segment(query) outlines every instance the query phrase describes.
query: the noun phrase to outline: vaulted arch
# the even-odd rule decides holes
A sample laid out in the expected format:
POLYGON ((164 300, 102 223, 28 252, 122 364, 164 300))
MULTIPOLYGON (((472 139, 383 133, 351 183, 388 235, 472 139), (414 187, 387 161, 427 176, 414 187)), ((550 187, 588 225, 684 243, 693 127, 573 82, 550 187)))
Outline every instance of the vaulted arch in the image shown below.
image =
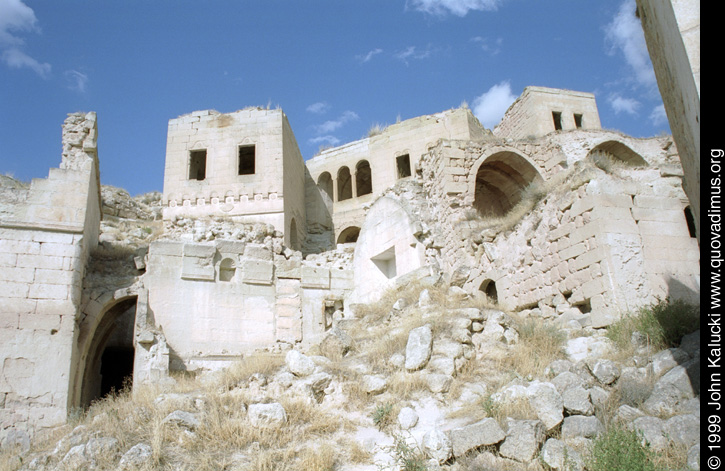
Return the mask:
POLYGON ((523 156, 513 151, 503 150, 487 156, 476 168, 474 192, 474 206, 481 215, 502 216, 508 212, 521 201, 525 190, 530 184, 544 182, 537 169, 523 156))

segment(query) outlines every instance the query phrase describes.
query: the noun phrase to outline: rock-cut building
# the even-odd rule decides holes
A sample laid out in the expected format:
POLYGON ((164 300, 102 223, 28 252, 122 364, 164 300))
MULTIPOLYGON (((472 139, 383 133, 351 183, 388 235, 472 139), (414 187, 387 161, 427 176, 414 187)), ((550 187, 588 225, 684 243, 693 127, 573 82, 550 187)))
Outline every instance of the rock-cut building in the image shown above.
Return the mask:
POLYGON ((699 251, 693 218, 682 185, 682 168, 671 137, 640 139, 602 129, 593 94, 528 86, 494 130, 485 129, 466 107, 398 122, 369 137, 324 152, 304 162, 286 115, 280 110, 251 108, 227 114, 210 111, 194 112, 169 121, 162 204, 165 233, 136 256, 133 276, 101 281, 90 267, 102 217, 95 113, 72 114, 63 125, 63 161, 44 179, 34 179, 28 187, 2 188, 0 212, 0 440, 14 429, 33 431, 64 422, 68 412, 99 398, 118 369, 132 374, 134 385, 165 380, 171 371, 196 371, 223 367, 254 348, 274 348, 322 340, 337 320, 355 316, 356 305, 374 300, 389 286, 408 282, 449 283, 524 315, 548 319, 565 328, 604 328, 626 312, 665 296, 695 300, 699 297, 699 251))

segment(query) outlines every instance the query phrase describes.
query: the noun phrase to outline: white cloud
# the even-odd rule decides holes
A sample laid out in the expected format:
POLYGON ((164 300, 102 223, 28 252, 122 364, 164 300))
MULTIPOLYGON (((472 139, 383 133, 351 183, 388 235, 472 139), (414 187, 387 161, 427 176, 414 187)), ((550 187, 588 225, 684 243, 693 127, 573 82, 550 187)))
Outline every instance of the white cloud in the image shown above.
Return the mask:
POLYGON ((419 11, 438 16, 443 16, 448 13, 461 17, 465 16, 470 10, 481 11, 495 11, 502 2, 502 0, 408 0, 407 5, 419 11))
POLYGON ((496 55, 501 52, 503 42, 503 38, 499 37, 495 41, 491 41, 487 38, 478 36, 471 38, 471 41, 479 45, 483 51, 487 52, 491 55, 496 55))
POLYGON ((618 51, 622 52, 625 60, 634 73, 634 80, 638 83, 650 87, 656 87, 656 81, 652 65, 649 57, 643 32, 639 19, 635 17, 636 6, 634 0, 624 0, 613 19, 605 28, 605 37, 610 45, 610 54, 614 54, 618 51))
POLYGON ((310 105, 306 108, 306 111, 315 114, 323 114, 327 112, 330 108, 330 105, 324 102, 318 102, 310 105))
POLYGON ((69 89, 77 91, 81 93, 85 93, 88 80, 87 74, 74 70, 69 70, 64 72, 64 76, 68 84, 69 89))
POLYGON ((493 86, 486 92, 474 99, 472 110, 474 114, 486 128, 491 129, 499 122, 509 107, 517 97, 512 93, 509 81, 503 81, 493 86))
POLYGON ((405 49, 399 52, 394 55, 395 58, 400 60, 407 65, 409 59, 420 60, 425 59, 430 57, 432 53, 430 46, 422 51, 418 50, 416 46, 410 46, 405 49))
POLYGON ((338 129, 349 122, 359 119, 359 116, 355 112, 351 111, 345 111, 341 116, 334 120, 327 121, 320 125, 315 126, 316 132, 321 135, 328 134, 338 129))
POLYGON ((0 47, 16 46, 23 44, 23 40, 11 32, 38 31, 37 25, 37 19, 32 9, 24 4, 21 0, 2 0, 0 3, 0 47))
POLYGON ((27 67, 33 70, 42 78, 46 78, 50 75, 51 65, 46 63, 41 63, 16 48, 10 48, 2 51, 2 60, 11 68, 20 68, 27 67))
POLYGON ((379 48, 377 48, 370 51, 367 54, 363 55, 359 55, 355 57, 362 63, 365 63, 371 60, 374 56, 379 54, 383 52, 383 50, 379 48))
POLYGON ((26 41, 16 34, 26 32, 40 32, 34 11, 20 0, 0 0, 0 50, 2 54, 2 60, 9 68, 29 68, 45 79, 49 76, 51 68, 50 64, 42 63, 20 50, 26 41))
POLYGON ((608 100, 613 109, 616 115, 622 112, 635 116, 638 114, 638 110, 641 105, 640 102, 633 98, 625 98, 615 94, 610 96, 608 100))
POLYGON ((320 144, 334 146, 338 145, 341 141, 334 136, 330 135, 323 136, 319 136, 308 140, 309 144, 320 144))
POLYGON ((653 126, 660 126, 664 124, 668 123, 668 118, 666 114, 665 108, 663 104, 661 104, 653 108, 652 112, 650 113, 649 118, 653 126))

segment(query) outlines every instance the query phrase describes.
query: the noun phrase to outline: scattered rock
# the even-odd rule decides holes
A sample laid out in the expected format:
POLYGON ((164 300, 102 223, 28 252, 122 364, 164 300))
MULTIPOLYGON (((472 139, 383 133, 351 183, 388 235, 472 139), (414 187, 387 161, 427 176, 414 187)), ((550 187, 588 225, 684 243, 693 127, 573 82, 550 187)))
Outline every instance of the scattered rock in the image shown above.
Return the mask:
POLYGON ((194 430, 200 425, 200 421, 197 414, 192 413, 180 410, 176 410, 163 419, 162 424, 172 424, 184 428, 188 430, 194 430))
POLYGON ((530 405, 534 410, 537 416, 542 422, 548 431, 553 428, 563 421, 563 409, 564 407, 562 399, 555 386, 550 383, 535 383, 528 387, 527 393, 530 405))
POLYGON ((499 449, 501 456, 525 463, 532 461, 535 457, 545 437, 545 426, 540 420, 522 420, 508 419, 506 437, 499 449))
POLYGON ((119 465, 121 471, 133 471, 142 469, 145 467, 150 467, 153 459, 153 452, 152 447, 144 443, 138 443, 130 449, 122 456, 119 465))
POLYGON ((663 428, 665 434, 674 444, 691 447, 698 443, 700 438, 700 419, 694 415, 688 414, 675 416, 665 421, 663 428))
POLYGON ((451 430, 449 434, 452 446, 453 456, 458 457, 462 456, 472 449, 484 446, 497 444, 507 437, 494 418, 485 418, 479 422, 459 428, 451 430))
POLYGON ((610 385, 618 379, 621 373, 619 366, 614 361, 603 359, 595 362, 591 368, 592 375, 601 383, 605 385, 610 385))
POLYGON ((589 416, 594 413, 594 405, 591 403, 589 391, 585 390, 582 386, 575 386, 566 390, 562 395, 562 402, 565 410, 571 415, 582 415, 589 416))
POLYGON ((409 407, 405 407, 400 410, 398 417, 398 422, 402 430, 408 430, 414 427, 418 423, 419 417, 415 410, 409 407))
POLYGON ((316 364, 310 358, 296 350, 291 350, 286 354, 285 361, 288 369, 296 376, 307 376, 313 373, 316 368, 316 364))
POLYGON ((561 433, 562 438, 566 440, 567 439, 580 437, 589 438, 595 438, 603 430, 603 426, 598 418, 594 416, 586 416, 576 415, 572 416, 566 417, 563 422, 561 433))
POLYGON ((267 404, 250 404, 248 410, 248 416, 251 423, 256 427, 275 426, 281 426, 287 422, 287 415, 283 406, 278 403, 271 403, 267 404))
POLYGON ((447 461, 452 456, 452 448, 451 441, 445 433, 435 428, 426 433, 423 437, 421 445, 422 449, 427 456, 441 464, 447 461))
POLYGON ((560 471, 581 471, 583 468, 583 460, 581 455, 563 442, 554 438, 550 438, 543 446, 541 450, 541 461, 547 466, 553 470, 560 471))
POLYGON ((386 390, 388 385, 387 381, 384 377, 376 375, 367 375, 362 378, 362 382, 363 390, 368 394, 373 395, 377 395, 382 393, 386 390))
POLYGON ((423 326, 410 331, 406 348, 405 368, 409 371, 415 371, 424 367, 430 359, 432 351, 432 333, 431 326, 427 324, 423 326))

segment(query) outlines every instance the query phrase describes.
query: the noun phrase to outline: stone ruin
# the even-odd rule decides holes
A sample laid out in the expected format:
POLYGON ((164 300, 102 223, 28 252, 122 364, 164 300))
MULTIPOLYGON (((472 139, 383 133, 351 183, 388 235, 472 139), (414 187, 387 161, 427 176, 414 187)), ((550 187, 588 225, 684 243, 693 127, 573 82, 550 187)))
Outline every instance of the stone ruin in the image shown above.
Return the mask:
POLYGON ((461 108, 399 122, 370 137, 328 150, 304 162, 285 114, 280 110, 251 108, 227 114, 206 110, 182 116, 169 122, 162 206, 163 234, 135 252, 135 266, 123 268, 129 276, 101 277, 90 265, 99 241, 102 207, 95 112, 70 114, 63 127, 63 153, 60 167, 24 186, 3 182, 0 216, 0 440, 14 429, 31 433, 63 423, 73 409, 86 406, 128 374, 135 385, 166 380, 170 371, 214 370, 228 365, 245 353, 258 348, 280 349, 319 342, 337 319, 355 317, 356 306, 374 300, 389 287, 412 282, 447 283, 526 316, 546 318, 563 326, 573 322, 595 328, 607 326, 632 309, 665 297, 699 301, 699 248, 694 221, 682 185, 682 167, 670 136, 639 139, 602 129, 593 94, 528 86, 493 131, 484 129, 468 108, 461 108))

